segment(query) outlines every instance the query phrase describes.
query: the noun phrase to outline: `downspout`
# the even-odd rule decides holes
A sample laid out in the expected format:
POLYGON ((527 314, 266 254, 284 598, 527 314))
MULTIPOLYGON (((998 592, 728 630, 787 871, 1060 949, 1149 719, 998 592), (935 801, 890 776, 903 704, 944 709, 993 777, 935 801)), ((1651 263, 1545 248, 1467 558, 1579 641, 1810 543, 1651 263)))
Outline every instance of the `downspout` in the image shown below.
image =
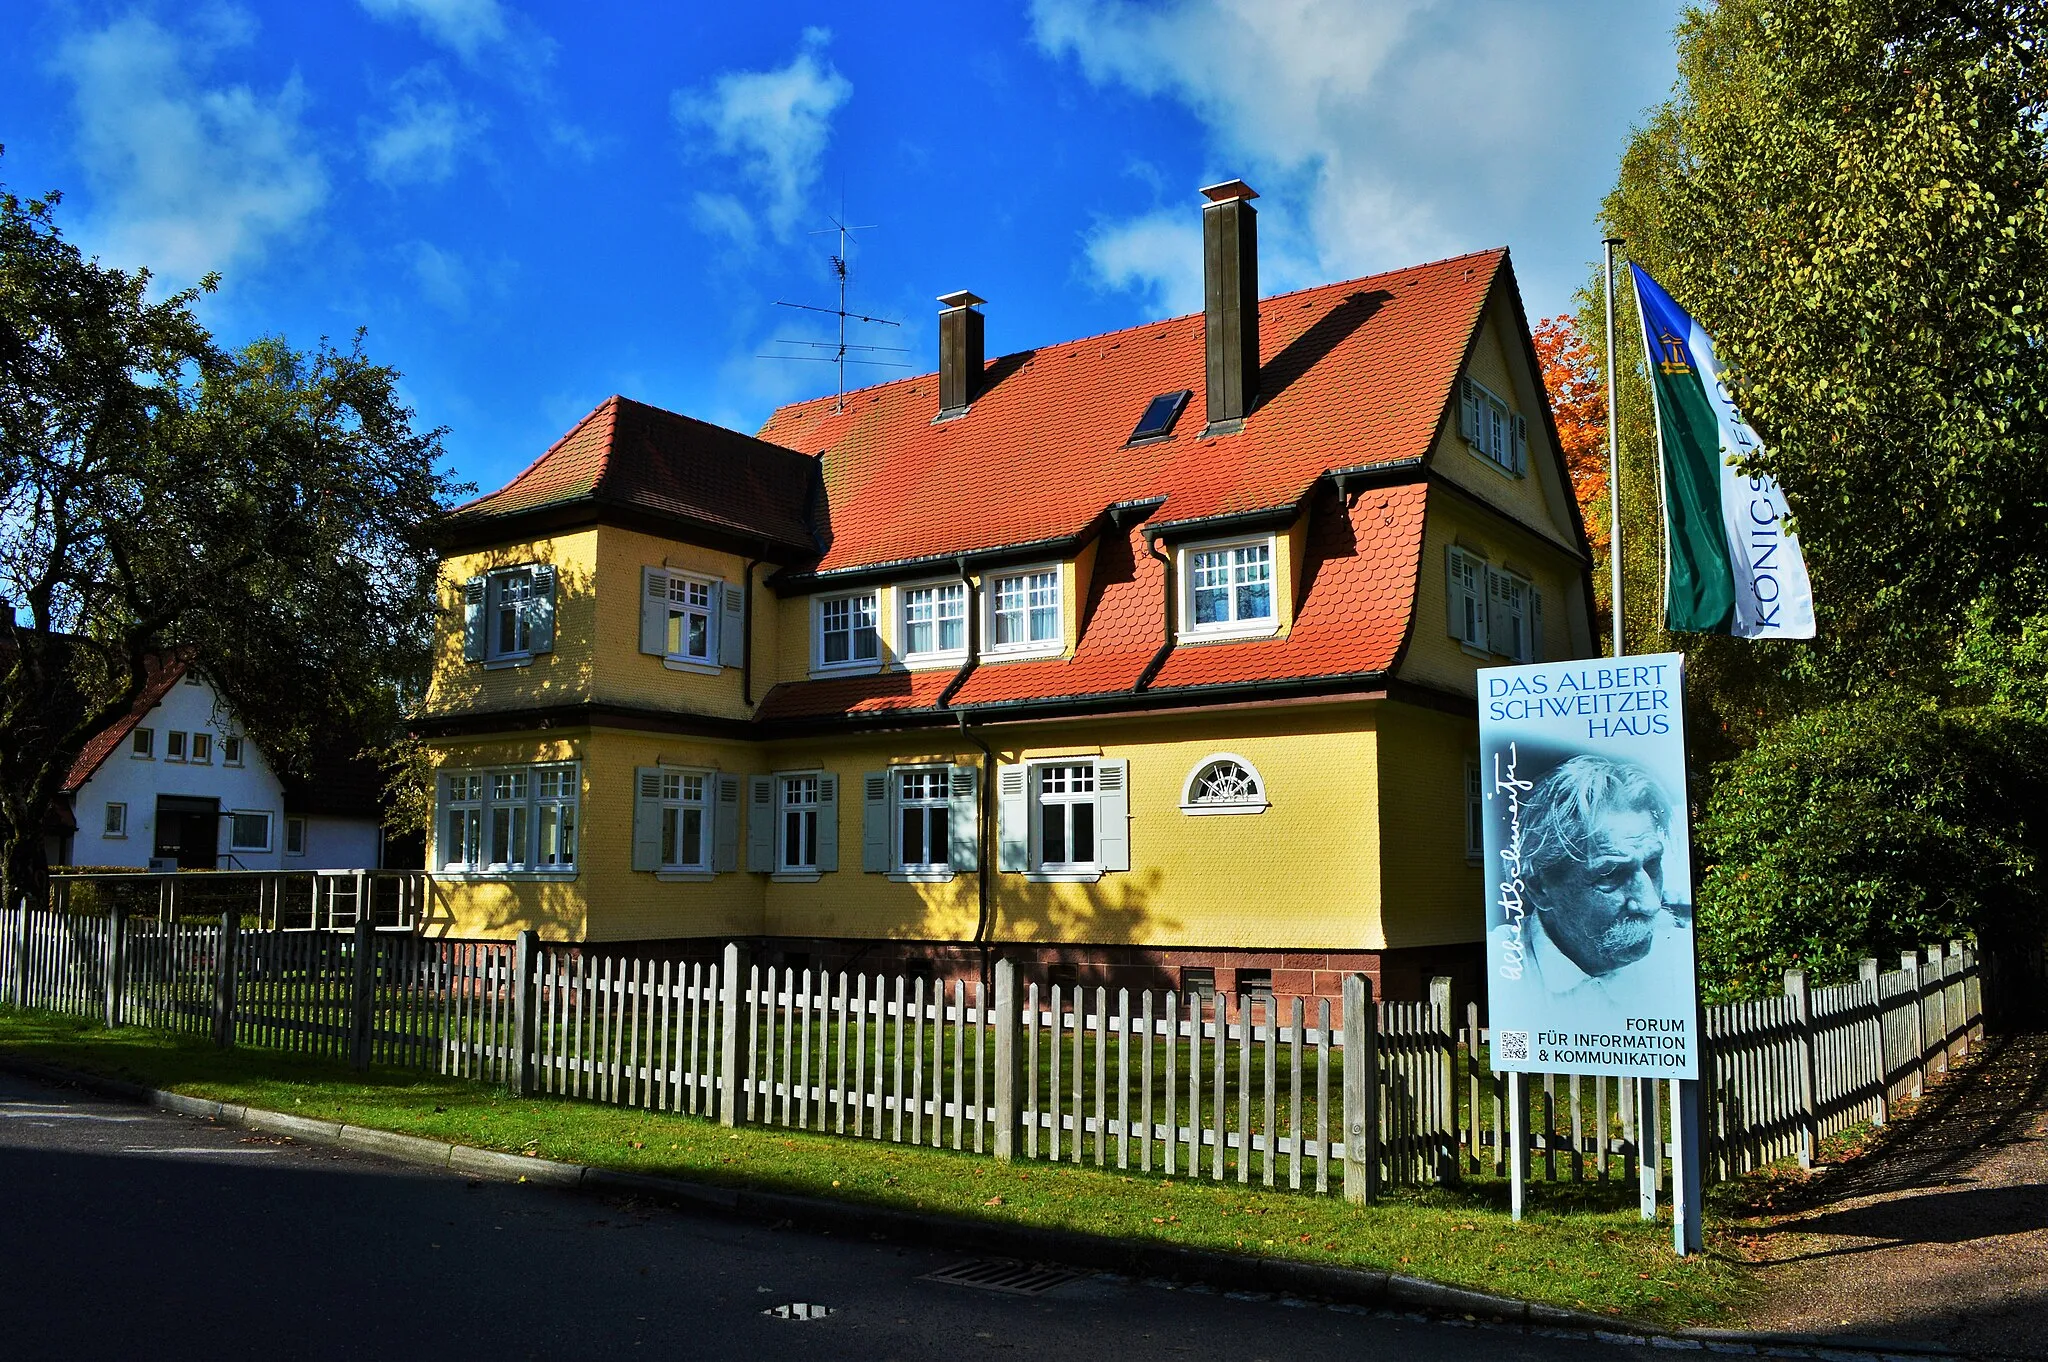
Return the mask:
POLYGON ((755 558, 748 561, 743 572, 745 585, 743 589, 742 672, 743 704, 751 714, 753 703, 751 693, 751 672, 752 642, 754 630, 754 585, 753 572, 764 559, 755 558))
MULTIPOLYGON (((972 941, 980 947, 983 994, 992 987, 992 959, 988 937, 991 925, 990 854, 994 846, 992 831, 994 759, 992 749, 969 730, 965 711, 957 712, 960 735, 982 753, 977 812, 977 920, 972 941)), ((977 666, 980 643, 980 589, 969 573, 966 559, 959 561, 960 576, 966 588, 966 658, 938 698, 937 707, 946 708, 977 666)))
POLYGON ((1132 686, 1133 692, 1142 692, 1149 686, 1171 655, 1175 646, 1174 623, 1176 584, 1172 555, 1159 552, 1158 535, 1148 530, 1145 534, 1146 553, 1163 565, 1163 591, 1162 614, 1164 629, 1164 640, 1160 648, 1148 662, 1132 686))

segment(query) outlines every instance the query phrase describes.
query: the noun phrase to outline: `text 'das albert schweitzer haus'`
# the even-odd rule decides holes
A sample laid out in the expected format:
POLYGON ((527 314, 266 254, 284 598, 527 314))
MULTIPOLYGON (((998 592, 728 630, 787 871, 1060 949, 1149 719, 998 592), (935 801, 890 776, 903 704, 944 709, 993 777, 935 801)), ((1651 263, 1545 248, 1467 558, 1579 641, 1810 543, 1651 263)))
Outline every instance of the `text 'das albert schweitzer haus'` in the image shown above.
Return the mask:
POLYGON ((1489 1005, 1494 1070, 1697 1079, 1697 994, 1682 706, 1682 655, 1653 655, 1484 669, 1478 672, 1489 1005))

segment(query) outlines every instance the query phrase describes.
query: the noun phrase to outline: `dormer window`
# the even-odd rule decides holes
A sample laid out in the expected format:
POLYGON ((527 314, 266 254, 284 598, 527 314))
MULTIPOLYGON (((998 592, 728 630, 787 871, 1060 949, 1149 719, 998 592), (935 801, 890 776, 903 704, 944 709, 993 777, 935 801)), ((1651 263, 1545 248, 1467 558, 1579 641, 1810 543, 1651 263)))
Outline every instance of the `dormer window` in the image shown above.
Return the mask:
POLYGON ((901 594, 903 605, 903 651, 906 659, 957 656, 966 649, 966 584, 957 582, 905 589, 901 594))
POLYGON ((1060 584, 1060 571, 1054 566, 991 577, 988 590, 987 651, 994 653, 1032 653, 1057 652, 1063 647, 1060 584))
POLYGON ((1513 411, 1507 400, 1468 378, 1461 380, 1460 433, 1474 450, 1509 475, 1520 476, 1526 472, 1526 420, 1513 411))
POLYGON ((876 593, 868 592, 821 599, 817 602, 818 644, 817 656, 821 667, 871 666, 880 660, 880 650, 876 593))
POLYGON ((1251 542, 1194 546, 1183 550, 1182 632, 1187 635, 1221 637, 1255 636, 1272 633, 1278 626, 1274 576, 1274 544, 1269 536, 1251 542))

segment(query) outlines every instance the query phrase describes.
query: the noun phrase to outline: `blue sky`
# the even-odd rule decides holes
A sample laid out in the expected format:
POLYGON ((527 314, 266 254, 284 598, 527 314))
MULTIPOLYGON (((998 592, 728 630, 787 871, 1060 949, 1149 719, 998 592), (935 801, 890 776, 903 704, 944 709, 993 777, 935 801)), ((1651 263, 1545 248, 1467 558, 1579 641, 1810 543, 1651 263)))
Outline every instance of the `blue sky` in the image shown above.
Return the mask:
MULTIPOLYGON (((935 295, 964 287, 985 296, 992 354, 1094 333, 1200 307, 1198 186, 1240 175, 1261 192, 1262 286, 1269 293, 1501 244, 1511 246, 1531 318, 1563 311, 1599 250, 1594 214, 1633 123, 1670 90, 1676 0, 1352 0, 1037 0, 1033 3, 546 5, 499 0, 328 0, 324 3, 0 3, 0 181, 18 193, 65 192, 60 218, 73 240, 111 264, 152 267, 167 288, 222 274, 202 313, 224 343, 277 333, 302 346, 365 328, 371 356, 397 367, 423 424, 442 425, 455 473, 494 488, 613 391, 749 431, 778 403, 833 389, 828 365, 756 359, 778 338, 825 338, 825 326, 774 301, 831 304, 829 215, 875 225, 852 248, 853 309, 901 320, 860 338, 902 347, 916 372, 936 367, 935 295)), ((850 369, 850 386, 910 370, 850 369)))

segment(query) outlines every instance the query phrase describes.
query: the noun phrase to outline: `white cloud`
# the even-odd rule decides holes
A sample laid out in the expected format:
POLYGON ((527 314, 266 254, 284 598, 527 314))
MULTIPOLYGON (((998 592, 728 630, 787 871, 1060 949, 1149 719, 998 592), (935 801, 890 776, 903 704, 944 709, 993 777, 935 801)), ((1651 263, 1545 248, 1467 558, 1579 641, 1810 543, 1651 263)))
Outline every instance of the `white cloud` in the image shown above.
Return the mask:
POLYGON ((365 152, 370 176, 392 186, 414 183, 440 183, 452 177, 459 157, 481 134, 487 120, 457 98, 438 69, 427 65, 406 74, 393 88, 388 120, 373 128, 366 126, 365 152))
POLYGON ((408 268, 421 293, 427 300, 451 313, 460 314, 467 310, 470 294, 470 271, 459 256, 442 250, 425 241, 415 241, 402 248, 408 268))
MULTIPOLYGON (((1291 273, 1308 283, 1494 245, 1549 238, 1566 211, 1586 222, 1582 234, 1593 237, 1590 215, 1634 111, 1657 97, 1671 65, 1667 36, 1676 0, 1624 8, 1604 18, 1596 41, 1560 0, 1177 0, 1143 5, 1127 0, 1033 0, 1036 43, 1051 57, 1073 60, 1089 82, 1183 105, 1203 123, 1213 178, 1242 175, 1263 193, 1262 237, 1295 262, 1261 274, 1269 290, 1291 273)), ((1092 234, 1087 259, 1105 284, 1184 296, 1184 287, 1140 264, 1159 237, 1150 213, 1092 234)), ((1196 215, 1191 184, 1175 214, 1196 215)))
POLYGON ((1161 210, 1138 217, 1099 225, 1086 236, 1086 256, 1095 279, 1108 288, 1140 294, 1158 315, 1175 315, 1202 310, 1203 302, 1201 223, 1193 212, 1161 210))
POLYGON ((269 246, 300 231, 325 202, 329 182, 323 165, 302 122, 308 98, 296 74, 270 95, 244 85, 206 86, 202 78, 219 46, 247 42, 253 26, 215 22, 203 38, 183 38, 138 12, 64 42, 53 65, 74 87, 77 152, 94 192, 82 243, 115 264, 148 266, 177 283, 261 257, 269 246))
POLYGON ((528 98, 545 101, 551 98, 545 77, 557 58, 557 45, 534 21, 494 0, 358 0, 364 10, 374 18, 389 22, 411 22, 431 41, 451 52, 470 70, 502 80, 528 98))
POLYGON ((757 215, 776 236, 787 237, 802 216, 821 172, 835 112, 852 96, 852 85, 823 56, 831 35, 826 30, 806 29, 798 52, 786 66, 766 71, 730 71, 717 76, 708 89, 675 92, 671 104, 673 116, 685 137, 703 137, 710 152, 737 162, 740 176, 758 193, 758 209, 748 209, 734 194, 713 192, 697 195, 699 215, 706 228, 744 239, 757 215))

